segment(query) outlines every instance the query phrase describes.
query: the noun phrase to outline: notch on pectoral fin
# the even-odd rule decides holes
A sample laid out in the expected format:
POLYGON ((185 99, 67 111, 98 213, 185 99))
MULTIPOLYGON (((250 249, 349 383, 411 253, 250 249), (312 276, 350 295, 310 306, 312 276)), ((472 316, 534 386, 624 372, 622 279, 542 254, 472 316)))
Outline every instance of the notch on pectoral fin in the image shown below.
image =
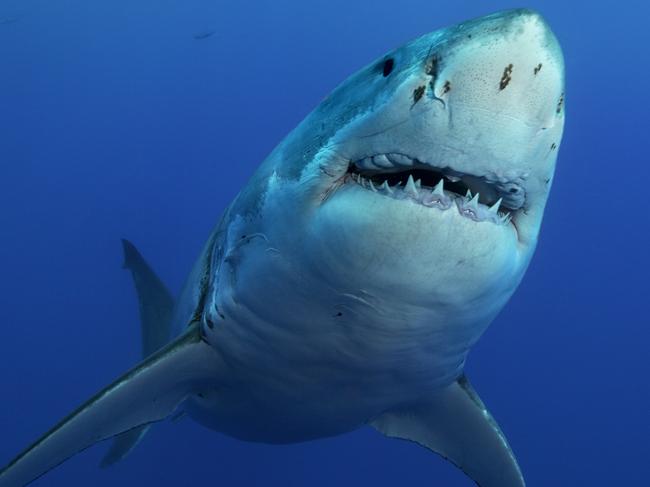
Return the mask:
POLYGON ((0 471, 0 487, 18 487, 26 485, 75 454, 102 440, 144 425, 166 418, 191 394, 213 379, 218 371, 218 358, 213 348, 203 341, 198 326, 192 325, 187 332, 158 352, 154 354, 97 394, 62 421, 0 471))
POLYGON ((463 376, 443 391, 410 406, 388 411, 369 423, 386 436, 412 441, 437 453, 449 460, 461 469, 481 487, 525 487, 525 482, 514 455, 499 427, 467 379, 463 376))

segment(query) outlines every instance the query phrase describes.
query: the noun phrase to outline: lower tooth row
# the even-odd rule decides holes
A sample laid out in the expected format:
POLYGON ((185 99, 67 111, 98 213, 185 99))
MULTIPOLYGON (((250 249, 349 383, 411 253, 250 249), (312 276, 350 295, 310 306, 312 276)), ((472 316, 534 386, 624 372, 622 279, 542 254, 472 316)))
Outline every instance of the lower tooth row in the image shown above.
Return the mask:
MULTIPOLYGON (((456 199, 459 212, 463 215, 476 221, 491 221, 495 223, 507 224, 511 221, 512 217, 510 213, 500 213, 499 210, 503 199, 499 199, 494 205, 488 207, 479 203, 479 194, 474 195, 468 190, 467 195, 463 198, 456 199)), ((447 209, 452 206, 452 200, 444 191, 444 179, 441 179, 431 191, 422 191, 421 180, 414 180, 410 174, 403 191, 408 196, 426 206, 447 209)), ((395 193, 395 188, 400 187, 403 183, 399 183, 391 187, 386 180, 378 188, 370 179, 364 178, 358 174, 353 175, 354 180, 365 188, 369 189, 374 192, 382 192, 391 195, 395 193)))

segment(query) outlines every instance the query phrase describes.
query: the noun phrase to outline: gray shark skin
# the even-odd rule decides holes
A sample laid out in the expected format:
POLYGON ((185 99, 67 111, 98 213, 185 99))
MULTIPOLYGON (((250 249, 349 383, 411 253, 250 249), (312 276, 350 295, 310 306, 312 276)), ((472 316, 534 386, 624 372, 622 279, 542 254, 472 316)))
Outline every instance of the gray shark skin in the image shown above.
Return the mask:
POLYGON ((159 316, 170 316, 173 340, 81 406, 0 471, 0 487, 26 485, 77 452, 97 442, 130 431, 140 431, 112 456, 119 459, 139 440, 147 425, 181 411, 205 426, 240 439, 269 443, 290 443, 338 435, 369 424, 387 436, 413 441, 448 459, 482 487, 515 487, 526 485, 508 441, 462 371, 468 353, 517 288, 534 253, 564 126, 564 67, 560 45, 539 13, 513 9, 426 34, 366 66, 334 90, 270 155, 223 214, 171 310, 165 288, 139 259, 138 252, 125 243, 141 302, 144 336, 167 337, 170 320, 161 318, 162 333, 151 332, 159 316), (158 299, 165 312, 156 312, 158 299))

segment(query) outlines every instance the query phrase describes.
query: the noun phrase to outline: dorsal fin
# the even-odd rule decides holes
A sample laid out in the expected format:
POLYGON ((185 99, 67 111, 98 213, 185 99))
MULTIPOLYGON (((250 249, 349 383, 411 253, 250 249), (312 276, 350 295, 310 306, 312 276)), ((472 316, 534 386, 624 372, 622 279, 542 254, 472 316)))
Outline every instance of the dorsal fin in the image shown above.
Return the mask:
MULTIPOLYGON (((142 348, 142 358, 145 358, 168 343, 170 336, 174 300, 164 284, 145 260, 135 246, 128 240, 122 239, 124 258, 123 268, 127 269, 131 272, 138 297, 141 326, 142 348)), ((150 426, 142 426, 116 436, 113 440, 111 446, 100 463, 103 468, 114 464, 126 457, 144 437, 150 426)))
POLYGON ((126 239, 122 239, 124 254, 124 261, 123 268, 130 270, 132 275, 138 297, 142 336, 142 354, 145 358, 168 343, 170 339, 171 322, 174 304, 174 299, 165 286, 132 243, 126 239))

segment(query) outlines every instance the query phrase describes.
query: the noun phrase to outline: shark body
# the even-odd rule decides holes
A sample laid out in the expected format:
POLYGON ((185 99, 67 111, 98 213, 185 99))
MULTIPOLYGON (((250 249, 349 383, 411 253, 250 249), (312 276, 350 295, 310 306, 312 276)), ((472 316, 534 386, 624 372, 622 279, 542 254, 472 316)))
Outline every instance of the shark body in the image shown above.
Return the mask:
POLYGON ((447 458, 483 487, 512 487, 525 485, 514 455, 497 424, 463 373, 466 355, 517 288, 533 255, 552 179, 564 121, 564 66, 559 44, 541 16, 523 9, 488 16, 428 34, 395 50, 356 73, 335 90, 273 152, 223 214, 175 302, 135 249, 125 242, 126 266, 132 271, 140 299, 145 360, 79 408, 0 471, 0 487, 26 485, 77 452, 101 440, 118 435, 105 463, 118 461, 139 441, 149 424, 167 417, 180 408, 205 426, 243 440, 271 443, 291 443, 341 434, 369 424, 388 436, 411 440, 447 458))

